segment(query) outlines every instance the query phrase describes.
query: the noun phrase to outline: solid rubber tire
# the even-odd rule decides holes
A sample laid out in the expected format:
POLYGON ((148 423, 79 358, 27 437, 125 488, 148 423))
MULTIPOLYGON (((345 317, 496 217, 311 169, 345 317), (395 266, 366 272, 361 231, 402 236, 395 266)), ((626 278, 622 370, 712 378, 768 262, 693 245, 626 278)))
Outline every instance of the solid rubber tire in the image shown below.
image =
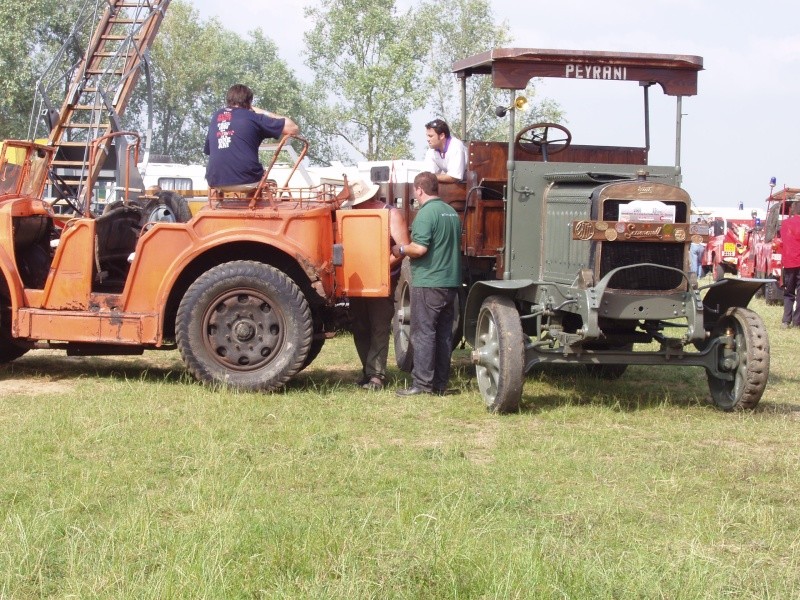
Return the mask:
POLYGON ((504 296, 494 295, 484 299, 479 312, 473 348, 480 358, 476 364, 476 375, 478 386, 488 411, 499 413, 518 412, 524 381, 525 354, 524 345, 524 336, 518 311, 512 300, 504 296))
POLYGON ((726 411, 749 409, 754 409, 760 400, 766 387, 769 373, 769 343, 766 328, 760 316, 751 310, 740 307, 734 307, 728 309, 716 324, 712 333, 712 337, 723 335, 727 328, 732 328, 734 335, 734 342, 739 360, 733 381, 718 378, 707 370, 707 377, 712 403, 719 408, 726 411))

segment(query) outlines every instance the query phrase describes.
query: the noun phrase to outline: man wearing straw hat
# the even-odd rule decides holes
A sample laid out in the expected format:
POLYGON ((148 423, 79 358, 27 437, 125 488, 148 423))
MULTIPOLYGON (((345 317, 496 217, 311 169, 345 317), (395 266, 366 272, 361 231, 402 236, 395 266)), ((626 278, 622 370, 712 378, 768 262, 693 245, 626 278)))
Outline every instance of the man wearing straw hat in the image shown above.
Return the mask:
POLYGON ((391 325, 394 314, 394 289, 399 278, 402 257, 391 256, 391 248, 396 244, 409 245, 408 227, 401 211, 381 201, 377 196, 379 189, 379 185, 356 180, 350 187, 351 197, 350 206, 354 209, 385 209, 389 210, 390 242, 389 247, 382 250, 389 254, 391 288, 392 292, 388 298, 350 298, 350 310, 352 318, 352 330, 355 344, 362 366, 362 373, 356 384, 365 389, 379 390, 384 387, 386 380, 386 371, 391 325))

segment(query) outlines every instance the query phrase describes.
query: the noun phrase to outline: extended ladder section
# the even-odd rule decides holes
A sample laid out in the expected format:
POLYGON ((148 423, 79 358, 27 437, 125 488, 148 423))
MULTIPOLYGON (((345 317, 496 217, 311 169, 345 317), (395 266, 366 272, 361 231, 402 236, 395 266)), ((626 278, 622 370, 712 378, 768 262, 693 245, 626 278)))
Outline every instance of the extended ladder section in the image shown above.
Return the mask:
MULTIPOLYGON (((100 15, 92 34, 83 58, 74 68, 65 101, 58 113, 50 116, 51 130, 47 141, 58 149, 53 166, 79 198, 88 196, 84 187, 87 178, 96 182, 106 164, 125 161, 135 170, 135 162, 129 158, 124 136, 115 137, 114 146, 101 148, 100 157, 94 164, 89 164, 91 142, 114 131, 124 130, 119 121, 130 99, 142 68, 148 64, 148 53, 159 28, 170 0, 105 0, 95 4, 95 13, 100 15)), ((117 179, 120 171, 116 167, 117 179)))

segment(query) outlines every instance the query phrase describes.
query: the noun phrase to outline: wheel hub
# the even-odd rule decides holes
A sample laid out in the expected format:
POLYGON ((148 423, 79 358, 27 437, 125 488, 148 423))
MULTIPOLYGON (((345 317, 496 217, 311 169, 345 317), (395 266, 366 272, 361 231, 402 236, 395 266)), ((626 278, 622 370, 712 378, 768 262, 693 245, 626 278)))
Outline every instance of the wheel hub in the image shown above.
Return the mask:
POLYGON ((256 329, 254 323, 248 320, 241 320, 236 322, 232 329, 233 334, 237 341, 242 342, 246 342, 251 340, 255 337, 256 329))
POLYGON ((239 290, 228 294, 220 298, 207 313, 205 329, 205 341, 213 356, 227 368, 248 371, 259 369, 276 357, 282 346, 285 335, 282 314, 274 309, 266 297, 246 290, 239 290))

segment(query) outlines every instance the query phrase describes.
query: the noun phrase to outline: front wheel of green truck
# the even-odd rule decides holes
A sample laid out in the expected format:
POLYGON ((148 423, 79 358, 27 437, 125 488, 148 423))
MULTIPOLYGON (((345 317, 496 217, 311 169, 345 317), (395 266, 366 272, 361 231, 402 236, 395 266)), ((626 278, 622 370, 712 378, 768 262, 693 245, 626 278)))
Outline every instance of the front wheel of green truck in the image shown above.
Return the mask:
POLYGON ((236 261, 219 265, 207 271, 190 286, 180 304, 176 320, 176 336, 178 348, 189 371, 200 381, 227 385, 237 389, 271 391, 282 386, 303 367, 312 342, 313 326, 311 311, 300 289, 287 275, 271 266, 251 261, 236 261))
POLYGON ((717 323, 710 337, 723 339, 717 350, 718 369, 729 376, 724 378, 714 375, 711 371, 707 371, 707 378, 713 404, 723 410, 728 411, 755 408, 760 400, 766 387, 769 371, 769 343, 765 326, 760 316, 751 310, 739 307, 733 307, 728 309, 717 323))
POLYGON ((476 366, 476 375, 478 386, 488 410, 499 413, 516 412, 519 408, 524 380, 525 355, 524 346, 524 336, 518 311, 512 300, 506 297, 494 295, 484 299, 479 312, 474 344, 473 362, 476 366))

